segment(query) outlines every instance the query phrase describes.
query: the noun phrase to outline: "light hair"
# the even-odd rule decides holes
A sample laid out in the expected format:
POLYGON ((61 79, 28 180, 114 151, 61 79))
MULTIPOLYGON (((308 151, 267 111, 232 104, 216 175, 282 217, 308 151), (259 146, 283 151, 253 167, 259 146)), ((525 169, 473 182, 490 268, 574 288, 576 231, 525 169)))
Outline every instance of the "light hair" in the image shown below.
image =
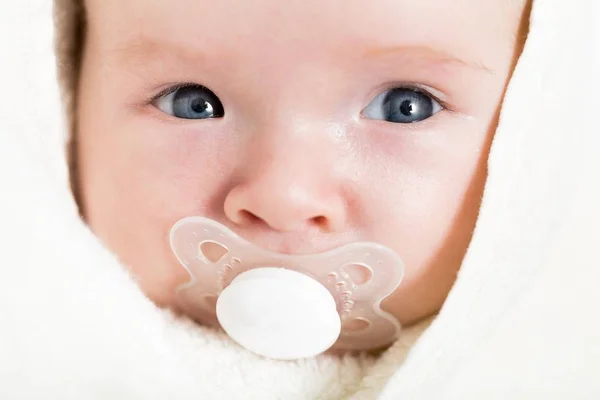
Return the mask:
POLYGON ((77 123, 77 95, 83 50, 85 43, 85 32, 86 26, 83 0, 54 0, 55 48, 57 63, 58 80, 60 85, 64 110, 69 124, 69 137, 67 148, 71 187, 74 197, 82 213, 78 185, 78 171, 76 159, 77 135, 75 131, 77 123))

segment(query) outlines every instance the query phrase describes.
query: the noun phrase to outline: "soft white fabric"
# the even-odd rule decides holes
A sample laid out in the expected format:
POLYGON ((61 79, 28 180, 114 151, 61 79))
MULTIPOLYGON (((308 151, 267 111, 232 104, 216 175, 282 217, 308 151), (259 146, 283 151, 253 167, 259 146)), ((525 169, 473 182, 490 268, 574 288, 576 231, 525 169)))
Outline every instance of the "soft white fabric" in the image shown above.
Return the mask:
POLYGON ((595 106, 593 54, 592 8, 596 0, 535 0, 530 37, 508 90, 490 160, 490 173, 476 232, 456 284, 439 316, 404 358, 426 324, 407 330, 397 344, 378 359, 321 357, 297 362, 266 361, 241 350, 222 335, 173 318, 147 301, 114 256, 105 250, 80 220, 70 195, 64 153, 66 124, 62 117, 54 64, 51 3, 39 0, 0 3, 0 79, 4 90, 0 103, 0 399, 374 399, 457 399, 600 398, 600 385, 594 371, 600 370, 600 323, 597 316, 600 303, 600 264, 596 250, 600 242, 598 127, 592 128, 595 106))

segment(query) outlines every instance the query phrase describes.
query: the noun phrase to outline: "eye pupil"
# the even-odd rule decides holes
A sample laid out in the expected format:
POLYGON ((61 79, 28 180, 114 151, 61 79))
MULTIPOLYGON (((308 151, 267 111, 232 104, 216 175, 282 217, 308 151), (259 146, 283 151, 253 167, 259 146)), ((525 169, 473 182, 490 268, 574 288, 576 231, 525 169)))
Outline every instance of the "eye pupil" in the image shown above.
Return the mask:
POLYGON ((404 115, 408 117, 409 117, 413 114, 414 110, 414 105, 410 100, 406 100, 401 103, 400 108, 400 112, 404 115))
POLYGON ((210 108, 210 104, 203 99, 199 98, 197 98, 192 101, 191 105, 191 109, 196 113, 204 113, 208 109, 210 108))

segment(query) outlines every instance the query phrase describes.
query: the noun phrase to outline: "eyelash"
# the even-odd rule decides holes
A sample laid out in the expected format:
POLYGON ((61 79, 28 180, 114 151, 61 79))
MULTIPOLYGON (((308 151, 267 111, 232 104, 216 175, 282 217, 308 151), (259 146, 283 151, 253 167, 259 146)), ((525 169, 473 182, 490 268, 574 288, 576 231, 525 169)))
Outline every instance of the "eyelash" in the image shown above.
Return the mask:
POLYGON ((384 87, 383 90, 380 90, 376 93, 380 93, 396 89, 400 89, 411 90, 419 93, 429 97, 435 101, 441 106, 443 111, 448 111, 452 112, 453 111, 448 103, 440 98, 440 97, 435 95, 429 90, 421 86, 415 84, 401 83, 399 84, 394 84, 384 87))
POLYGON ((148 104, 152 104, 162 97, 173 93, 178 90, 187 88, 191 87, 206 88, 202 85, 198 84, 189 82, 179 83, 168 87, 157 94, 152 96, 146 101, 148 104))
MULTIPOLYGON (((394 85, 390 85, 378 90, 378 93, 395 89, 401 89, 412 90, 427 96, 434 100, 442 107, 443 111, 453 112, 449 104, 441 99, 430 91, 420 86, 412 84, 396 84, 394 85)), ((191 87, 206 88, 202 85, 189 82, 183 82, 168 87, 157 94, 150 97, 147 101, 148 104, 152 104, 162 97, 173 93, 178 90, 191 87)))

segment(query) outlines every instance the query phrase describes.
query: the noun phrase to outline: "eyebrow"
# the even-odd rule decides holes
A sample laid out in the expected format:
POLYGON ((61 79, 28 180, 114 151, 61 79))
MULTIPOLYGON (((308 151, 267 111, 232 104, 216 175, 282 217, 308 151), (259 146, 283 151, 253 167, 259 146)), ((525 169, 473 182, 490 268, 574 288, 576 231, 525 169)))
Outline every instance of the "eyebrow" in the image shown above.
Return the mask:
POLYGON ((427 59, 442 63, 451 64, 456 64, 473 69, 480 70, 493 74, 496 72, 480 62, 469 61, 464 60, 456 56, 451 53, 428 46, 422 45, 394 46, 371 48, 364 52, 363 55, 366 58, 384 57, 385 56, 399 54, 409 54, 414 57, 427 59))
POLYGON ((202 60, 205 58, 202 52, 191 49, 188 47, 170 43, 166 43, 147 38, 139 37, 127 42, 124 44, 114 48, 109 51, 108 56, 124 63, 130 63, 138 61, 143 61, 159 56, 164 59, 166 53, 172 55, 176 55, 179 59, 197 60, 202 60))
MULTIPOLYGON (((165 57, 165 51, 180 59, 187 60, 194 62, 202 61, 206 59, 205 54, 199 49, 195 49, 172 43, 167 43, 143 37, 139 37, 109 51, 109 57, 118 59, 118 61, 129 64, 147 60, 159 55, 163 58, 165 57)), ((362 54, 364 58, 381 58, 386 56, 403 55, 418 59, 420 58, 443 64, 454 64, 469 68, 486 72, 490 74, 495 74, 495 71, 480 62, 468 61, 460 58, 447 51, 435 48, 425 45, 396 45, 398 46, 374 47, 366 50, 362 54)))

